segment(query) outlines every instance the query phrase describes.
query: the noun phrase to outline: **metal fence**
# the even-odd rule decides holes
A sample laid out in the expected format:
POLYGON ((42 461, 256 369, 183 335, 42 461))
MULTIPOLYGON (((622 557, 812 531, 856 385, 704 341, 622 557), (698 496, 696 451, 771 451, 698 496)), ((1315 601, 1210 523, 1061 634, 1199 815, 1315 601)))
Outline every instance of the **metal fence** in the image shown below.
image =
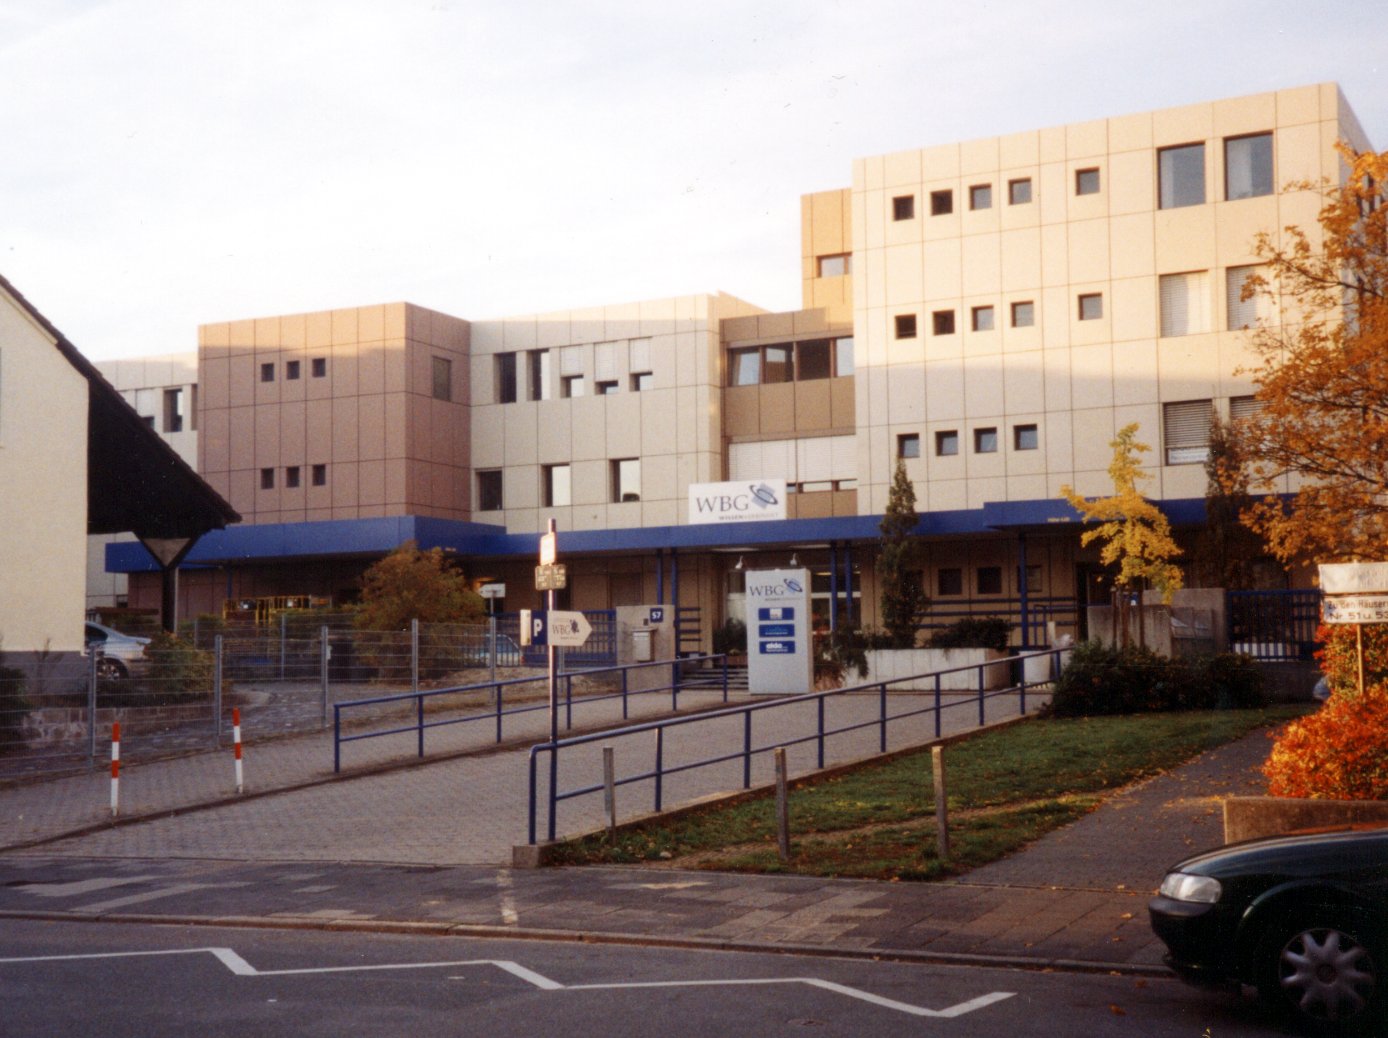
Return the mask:
POLYGON ((1318 589, 1300 590, 1230 591, 1226 593, 1226 605, 1229 647, 1231 651, 1246 654, 1262 662, 1292 662, 1312 659, 1317 645, 1316 632, 1320 622, 1321 595, 1318 589))

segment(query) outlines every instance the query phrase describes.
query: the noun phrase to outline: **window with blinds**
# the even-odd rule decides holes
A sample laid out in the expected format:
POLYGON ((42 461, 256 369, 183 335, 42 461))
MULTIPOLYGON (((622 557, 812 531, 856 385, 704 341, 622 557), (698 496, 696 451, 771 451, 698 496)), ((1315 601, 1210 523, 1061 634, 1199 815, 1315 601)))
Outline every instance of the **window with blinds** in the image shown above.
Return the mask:
POLYGON ((1249 395, 1230 398, 1230 418, 1234 423, 1251 418, 1261 410, 1263 403, 1254 396, 1249 395))
POLYGON ((1255 291, 1250 298, 1244 299, 1243 295, 1249 279, 1257 275, 1265 276, 1265 269, 1262 265, 1233 266, 1226 269, 1226 293, 1227 327, 1230 331, 1256 327, 1260 319, 1265 317, 1269 308, 1269 297, 1262 291, 1255 291))
POLYGON ((799 486, 805 489, 831 489, 833 485, 856 479, 856 436, 828 436, 729 444, 729 479, 737 481, 760 479, 783 479, 791 486, 799 486))
POLYGON ((1163 275, 1159 280, 1161 336, 1166 337, 1203 333, 1210 330, 1208 306, 1208 271, 1163 275))
POLYGON ((1204 463, 1208 457, 1209 449, 1208 445, 1212 414, 1212 401, 1206 399, 1165 404, 1163 408, 1163 422, 1166 464, 1171 465, 1204 463))

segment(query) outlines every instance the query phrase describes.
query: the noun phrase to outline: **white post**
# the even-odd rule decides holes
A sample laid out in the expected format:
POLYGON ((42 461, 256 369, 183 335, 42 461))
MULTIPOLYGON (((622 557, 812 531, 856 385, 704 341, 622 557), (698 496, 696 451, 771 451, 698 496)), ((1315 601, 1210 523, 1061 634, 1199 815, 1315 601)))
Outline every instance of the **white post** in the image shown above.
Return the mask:
POLYGON ((119 799, 120 745, 120 727, 119 722, 114 722, 112 726, 111 759, 111 777, 110 810, 113 818, 118 815, 119 799))
POLYGON ((233 730, 234 756, 235 783, 237 795, 243 793, 244 788, 243 779, 243 758, 239 707, 233 707, 233 730))

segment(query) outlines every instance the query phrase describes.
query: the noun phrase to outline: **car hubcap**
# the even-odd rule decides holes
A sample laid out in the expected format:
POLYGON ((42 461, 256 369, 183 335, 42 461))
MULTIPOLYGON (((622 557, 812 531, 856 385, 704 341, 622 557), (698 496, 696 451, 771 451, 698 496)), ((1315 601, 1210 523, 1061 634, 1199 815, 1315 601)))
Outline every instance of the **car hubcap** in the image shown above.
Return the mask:
POLYGON ((1372 996, 1375 980, 1373 962, 1366 949, 1347 934, 1335 929, 1314 929, 1297 934, 1284 946, 1279 959, 1280 985, 1289 998, 1306 1016, 1328 1020, 1344 1020, 1363 1012, 1372 996))

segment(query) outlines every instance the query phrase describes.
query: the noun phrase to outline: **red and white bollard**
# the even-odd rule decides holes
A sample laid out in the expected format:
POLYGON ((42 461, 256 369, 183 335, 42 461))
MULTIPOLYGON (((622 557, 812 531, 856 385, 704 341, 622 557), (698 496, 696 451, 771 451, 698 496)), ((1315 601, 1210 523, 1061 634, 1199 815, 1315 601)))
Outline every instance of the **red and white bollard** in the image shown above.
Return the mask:
POLYGON ((120 727, 119 722, 114 722, 112 726, 111 747, 111 787, 110 802, 111 816, 118 816, 119 794, 120 748, 120 727))
POLYGON ((243 791, 243 772, 242 747, 239 708, 233 707, 233 733, 235 778, 236 792, 240 795, 243 791))

